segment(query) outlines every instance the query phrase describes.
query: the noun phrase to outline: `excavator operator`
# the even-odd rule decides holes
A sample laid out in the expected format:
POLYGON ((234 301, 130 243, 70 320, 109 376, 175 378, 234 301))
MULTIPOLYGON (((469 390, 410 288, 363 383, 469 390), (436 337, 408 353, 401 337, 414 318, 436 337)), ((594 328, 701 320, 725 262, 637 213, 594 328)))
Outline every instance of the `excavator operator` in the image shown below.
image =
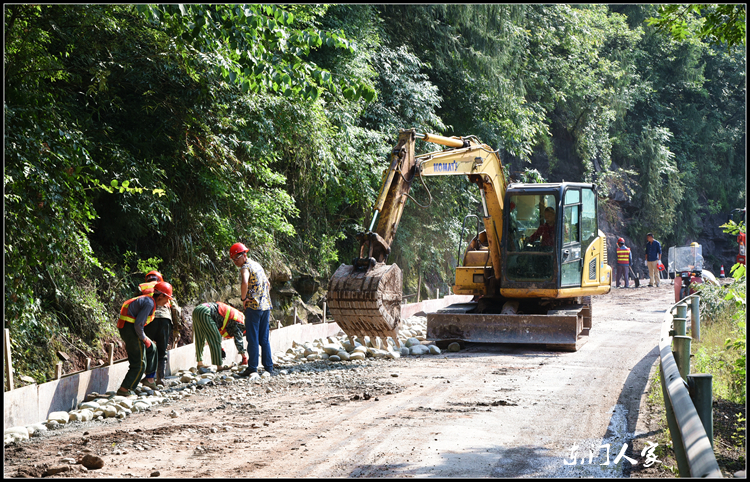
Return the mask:
POLYGON ((528 238, 528 242, 532 243, 541 237, 541 247, 554 247, 555 223, 555 210, 551 207, 546 207, 543 213, 545 220, 533 234, 528 238))

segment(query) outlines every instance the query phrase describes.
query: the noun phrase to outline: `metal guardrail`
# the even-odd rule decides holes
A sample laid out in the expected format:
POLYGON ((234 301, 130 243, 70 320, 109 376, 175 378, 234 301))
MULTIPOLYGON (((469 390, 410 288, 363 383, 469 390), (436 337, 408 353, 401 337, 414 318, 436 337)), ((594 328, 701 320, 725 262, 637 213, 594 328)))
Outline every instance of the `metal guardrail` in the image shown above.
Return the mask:
POLYGON ((689 299, 693 305, 691 334, 699 334, 698 295, 690 295, 672 306, 665 314, 661 329, 659 346, 660 354, 660 372, 669 428, 678 465, 680 477, 700 477, 723 478, 712 448, 712 439, 711 375, 689 375, 690 353, 690 337, 685 336, 687 308, 685 301, 689 299), (674 355, 672 349, 672 341, 687 343, 678 343, 674 355), (695 400, 700 400, 699 406, 696 410, 695 400), (711 433, 710 438, 707 433, 706 426, 711 433), (676 317, 671 315, 677 309, 676 317), (706 395, 708 406, 706 410, 706 395), (699 409, 703 416, 699 416, 699 409))

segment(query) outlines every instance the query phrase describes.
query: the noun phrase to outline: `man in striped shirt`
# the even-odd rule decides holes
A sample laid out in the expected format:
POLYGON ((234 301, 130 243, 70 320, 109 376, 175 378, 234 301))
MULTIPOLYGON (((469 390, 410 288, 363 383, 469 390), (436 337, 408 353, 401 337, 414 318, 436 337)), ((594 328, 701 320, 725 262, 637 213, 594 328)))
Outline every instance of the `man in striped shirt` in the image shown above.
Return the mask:
POLYGON ((242 364, 248 364, 248 359, 243 344, 243 337, 245 330, 244 315, 233 307, 221 302, 209 302, 197 305, 193 311, 193 335, 198 366, 203 366, 203 353, 205 344, 208 342, 212 364, 221 367, 223 363, 223 350, 221 346, 222 338, 233 338, 238 352, 242 357, 242 364))

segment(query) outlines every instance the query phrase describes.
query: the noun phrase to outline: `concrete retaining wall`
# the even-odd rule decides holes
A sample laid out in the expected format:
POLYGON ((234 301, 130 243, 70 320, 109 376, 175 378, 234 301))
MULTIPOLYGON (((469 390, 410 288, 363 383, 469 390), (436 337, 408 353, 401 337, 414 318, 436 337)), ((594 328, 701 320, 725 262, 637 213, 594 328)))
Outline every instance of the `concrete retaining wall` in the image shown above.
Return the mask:
MULTIPOLYGON (((100 393, 117 389, 124 378, 129 366, 126 360, 121 360, 110 366, 105 366, 63 377, 59 380, 21 387, 4 393, 4 430, 16 426, 22 426, 45 421, 50 412, 74 410, 84 399, 85 395, 94 391, 100 393)), ((270 340, 272 352, 283 352, 292 346, 293 341, 302 342, 330 336, 336 336, 341 330, 335 322, 321 324, 294 325, 270 331, 270 340)), ((402 320, 420 312, 433 312, 449 304, 470 301, 470 296, 451 295, 441 299, 424 301, 402 306, 402 320)), ((172 374, 196 364, 195 349, 194 344, 189 344, 168 351, 167 373, 172 374)), ((226 362, 236 361, 240 359, 232 339, 223 341, 222 345, 227 354, 226 362)), ((208 346, 204 346, 203 361, 210 364, 210 353, 208 346)))

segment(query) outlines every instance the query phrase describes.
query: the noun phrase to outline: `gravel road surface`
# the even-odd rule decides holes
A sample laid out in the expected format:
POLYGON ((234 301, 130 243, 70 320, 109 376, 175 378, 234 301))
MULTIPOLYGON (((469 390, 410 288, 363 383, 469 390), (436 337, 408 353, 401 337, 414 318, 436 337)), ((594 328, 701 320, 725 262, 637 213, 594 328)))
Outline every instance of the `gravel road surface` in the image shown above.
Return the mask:
POLYGON ((40 475, 87 454, 102 457, 103 468, 88 470, 74 463, 55 477, 429 477, 628 477, 631 463, 644 464, 648 460, 640 451, 650 440, 638 419, 651 368, 658 357, 658 335, 664 311, 673 303, 672 287, 664 281, 659 288, 615 289, 609 294, 593 298, 593 327, 588 343, 575 353, 551 352, 539 346, 469 344, 460 352, 351 362, 316 361, 290 368, 288 375, 265 379, 210 383, 184 397, 127 417, 93 422, 75 422, 41 436, 6 446, 4 476, 40 475))

